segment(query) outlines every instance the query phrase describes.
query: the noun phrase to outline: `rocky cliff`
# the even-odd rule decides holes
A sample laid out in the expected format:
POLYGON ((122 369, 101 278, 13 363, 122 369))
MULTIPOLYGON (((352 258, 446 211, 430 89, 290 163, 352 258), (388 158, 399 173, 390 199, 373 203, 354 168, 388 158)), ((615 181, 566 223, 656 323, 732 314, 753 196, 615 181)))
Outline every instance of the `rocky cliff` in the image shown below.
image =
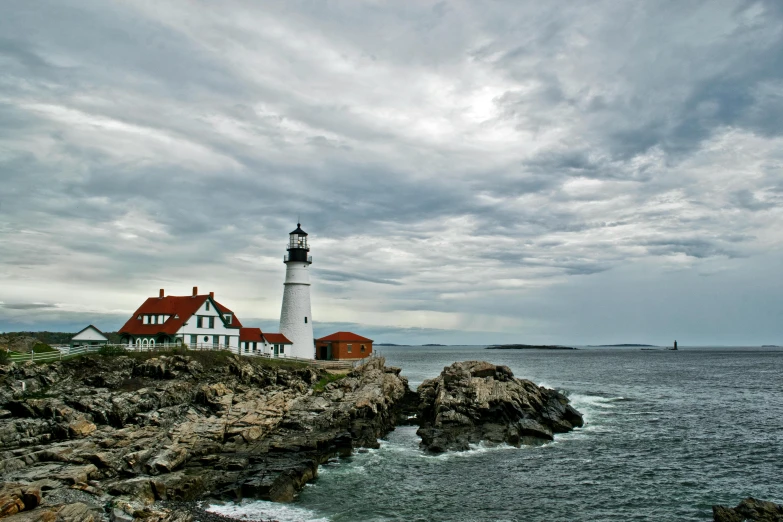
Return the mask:
POLYGON ((418 414, 420 427, 417 433, 422 439, 421 446, 429 451, 466 450, 470 444, 485 441, 515 445, 539 443, 552 440, 554 433, 566 432, 583 425, 582 416, 568 403, 568 399, 557 391, 538 386, 530 381, 515 378, 508 367, 494 365, 487 362, 469 361, 456 363, 445 368, 439 377, 423 382, 418 389, 420 400, 418 414))
POLYGON ((0 367, 0 517, 11 515, 7 520, 102 520, 108 511, 112 519, 189 520, 188 514, 149 507, 155 501, 185 501, 209 497, 231 499, 248 497, 282 501, 291 500, 298 489, 317 474, 318 464, 358 446, 378 446, 377 438, 391 430, 397 422, 404 399, 409 398, 408 384, 398 369, 385 367, 381 357, 322 387, 326 373, 308 367, 282 366, 270 361, 213 354, 146 357, 142 355, 110 357, 93 356, 42 366, 29 363, 0 367))

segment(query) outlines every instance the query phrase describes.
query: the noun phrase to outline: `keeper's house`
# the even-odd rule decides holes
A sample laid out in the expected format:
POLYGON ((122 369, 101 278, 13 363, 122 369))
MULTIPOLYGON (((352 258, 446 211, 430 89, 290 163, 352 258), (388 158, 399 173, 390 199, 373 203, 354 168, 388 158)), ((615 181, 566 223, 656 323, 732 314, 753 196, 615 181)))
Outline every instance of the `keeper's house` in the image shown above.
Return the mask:
POLYGON ((178 345, 185 344, 194 349, 214 349, 227 350, 244 355, 260 355, 276 357, 287 357, 285 347, 292 343, 281 334, 263 334, 259 328, 245 328, 232 310, 216 301, 213 293, 199 295, 197 287, 193 287, 192 296, 165 296, 163 288, 157 297, 150 297, 142 304, 119 331, 122 344, 132 344, 141 349, 161 345, 178 345))
POLYGON ((372 352, 372 340, 350 332, 338 332, 316 340, 316 359, 323 360, 341 360, 362 359, 369 356, 372 352))

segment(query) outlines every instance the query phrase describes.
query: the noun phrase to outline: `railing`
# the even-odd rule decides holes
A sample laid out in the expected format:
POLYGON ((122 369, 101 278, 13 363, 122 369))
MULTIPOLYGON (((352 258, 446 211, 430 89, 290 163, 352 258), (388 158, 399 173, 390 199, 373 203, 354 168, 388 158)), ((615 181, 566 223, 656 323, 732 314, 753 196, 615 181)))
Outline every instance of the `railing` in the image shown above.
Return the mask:
MULTIPOLYGON (((288 262, 290 258, 289 255, 290 254, 285 254, 284 257, 284 262, 288 262)), ((312 255, 308 255, 307 257, 307 261, 308 263, 312 263, 312 255)))
POLYGON ((97 352, 101 347, 99 344, 94 346, 82 346, 78 347, 62 346, 56 346, 57 352, 49 352, 37 353, 33 352, 20 354, 10 354, 9 359, 13 362, 23 362, 27 361, 42 362, 50 362, 70 357, 77 356, 97 352))
POLYGON ((40 362, 51 362, 68 358, 97 352, 105 347, 122 349, 135 352, 147 352, 168 351, 172 349, 185 347, 189 350, 207 351, 220 350, 228 351, 237 355, 252 357, 263 357, 267 359, 272 359, 304 363, 321 369, 347 370, 359 367, 377 356, 374 352, 369 356, 362 359, 352 360, 319 360, 289 356, 285 354, 276 355, 262 352, 250 353, 239 352, 239 348, 221 344, 215 345, 211 343, 198 343, 187 345, 180 343, 162 343, 150 345, 122 344, 111 344, 73 347, 65 345, 58 345, 52 346, 57 352, 10 354, 9 357, 12 362, 23 362, 27 361, 40 362))

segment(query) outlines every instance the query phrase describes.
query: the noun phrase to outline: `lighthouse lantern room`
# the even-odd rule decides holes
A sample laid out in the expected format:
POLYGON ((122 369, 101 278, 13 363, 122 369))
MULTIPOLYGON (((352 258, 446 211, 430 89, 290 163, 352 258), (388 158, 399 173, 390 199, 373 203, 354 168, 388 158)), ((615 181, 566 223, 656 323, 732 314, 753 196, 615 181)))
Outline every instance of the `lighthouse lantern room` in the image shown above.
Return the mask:
POLYGON ((290 356, 313 359, 315 355, 314 339, 311 312, 309 267, 312 263, 312 256, 309 255, 308 234, 301 228, 301 224, 297 222, 297 228, 290 233, 287 253, 283 259, 286 266, 286 274, 280 322, 280 332, 293 343, 290 349, 290 356))

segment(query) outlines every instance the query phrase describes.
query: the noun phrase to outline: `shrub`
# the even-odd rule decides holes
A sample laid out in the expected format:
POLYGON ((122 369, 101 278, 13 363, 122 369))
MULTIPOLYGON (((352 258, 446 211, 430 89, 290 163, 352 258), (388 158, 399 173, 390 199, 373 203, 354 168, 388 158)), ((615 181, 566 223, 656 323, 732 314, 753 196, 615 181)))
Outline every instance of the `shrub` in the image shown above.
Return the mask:
POLYGON ((102 356, 112 357, 117 356, 124 355, 128 353, 124 347, 116 345, 103 345, 98 351, 97 353, 102 356))
POLYGON ((11 361, 10 356, 7 350, 0 350, 0 365, 6 365, 10 363, 11 361))
POLYGON ((33 353, 48 353, 57 352, 57 350, 53 348, 49 345, 45 343, 39 342, 34 345, 32 349, 33 353))
POLYGON ((314 392, 318 393, 322 392, 329 383, 337 381, 345 378, 348 374, 329 374, 324 377, 314 384, 313 388, 314 392))

